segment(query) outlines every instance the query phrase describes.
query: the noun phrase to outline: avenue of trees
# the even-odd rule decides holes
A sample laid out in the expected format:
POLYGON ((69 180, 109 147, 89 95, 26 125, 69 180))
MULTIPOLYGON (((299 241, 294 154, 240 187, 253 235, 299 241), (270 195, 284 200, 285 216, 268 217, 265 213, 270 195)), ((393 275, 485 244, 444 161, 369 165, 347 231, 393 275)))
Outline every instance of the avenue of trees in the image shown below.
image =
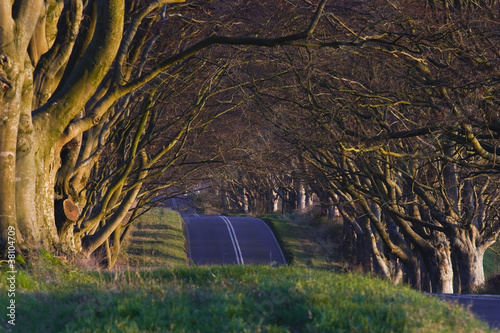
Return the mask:
POLYGON ((16 229, 16 247, 26 250, 42 247, 66 253, 79 253, 88 256, 99 249, 105 249, 110 264, 116 257, 120 242, 128 229, 126 216, 134 206, 154 197, 157 192, 177 183, 197 168, 196 150, 186 143, 190 133, 197 131, 200 136, 211 122, 235 107, 204 112, 205 104, 217 88, 229 95, 230 86, 220 87, 218 81, 230 65, 203 59, 203 55, 223 54, 217 44, 250 44, 270 47, 302 40, 311 35, 319 18, 316 4, 305 4, 300 30, 286 36, 275 30, 276 39, 244 36, 232 38, 251 23, 233 18, 234 5, 207 4, 203 1, 182 4, 180 0, 146 1, 136 0, 74 1, 15 0, 0 4, 0 79, 1 85, 0 120, 0 242, 4 249, 13 242, 8 235, 8 230, 16 229))
MULTIPOLYGON (((496 241, 500 230, 497 149, 500 129, 498 119, 500 71, 499 66, 498 2, 423 2, 419 3, 401 2, 344 3, 324 16, 332 26, 318 28, 316 33, 353 41, 335 48, 275 49, 260 52, 254 62, 245 65, 243 78, 256 83, 247 92, 254 102, 253 111, 273 125, 274 142, 268 144, 276 157, 264 165, 258 162, 249 167, 252 172, 235 173, 229 183, 241 199, 234 199, 240 208, 260 209, 256 197, 265 202, 277 196, 298 206, 304 193, 304 185, 313 190, 326 206, 334 203, 345 223, 351 226, 351 240, 360 249, 359 260, 395 282, 404 279, 417 288, 437 292, 464 292, 474 290, 484 282, 483 261, 484 251, 496 241), (283 168, 283 161, 288 161, 288 168, 283 168)), ((254 131, 262 131, 264 126, 260 125, 254 131)))
POLYGON ((500 115, 498 111, 500 95, 500 4, 497 0, 383 1, 235 1, 57 0, 14 0, 0 4, 0 242, 4 248, 9 245, 8 229, 14 227, 19 251, 41 248, 76 255, 104 254, 110 268, 118 256, 121 244, 142 204, 182 191, 199 180, 207 178, 228 204, 248 211, 275 211, 278 198, 292 209, 306 206, 313 191, 325 207, 334 206, 351 232, 346 237, 360 249, 358 260, 396 283, 403 279, 419 289, 435 292, 471 291, 485 281, 482 265, 484 251, 496 241, 500 228, 498 209, 500 115))

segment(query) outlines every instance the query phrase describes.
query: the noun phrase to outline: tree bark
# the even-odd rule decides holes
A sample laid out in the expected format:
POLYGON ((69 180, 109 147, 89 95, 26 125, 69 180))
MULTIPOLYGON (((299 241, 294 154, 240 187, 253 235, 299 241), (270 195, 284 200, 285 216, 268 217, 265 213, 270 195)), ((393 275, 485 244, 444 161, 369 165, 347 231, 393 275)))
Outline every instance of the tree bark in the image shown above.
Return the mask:
POLYGON ((57 228, 59 239, 62 249, 66 253, 78 253, 81 249, 81 244, 75 239, 74 234, 75 223, 79 218, 81 213, 79 207, 74 203, 72 199, 67 198, 65 199, 60 199, 55 201, 55 221, 57 228))
POLYGON ((455 274, 457 274, 457 291, 463 293, 471 293, 476 291, 485 281, 483 263, 484 253, 490 244, 481 244, 477 232, 473 227, 471 230, 457 229, 451 239, 452 258, 453 258, 455 270, 455 274))
POLYGON ((436 246, 436 248, 430 249, 430 253, 426 252, 423 253, 423 258, 430 276, 431 288, 433 293, 453 293, 453 270, 451 253, 447 245, 441 243, 436 246))

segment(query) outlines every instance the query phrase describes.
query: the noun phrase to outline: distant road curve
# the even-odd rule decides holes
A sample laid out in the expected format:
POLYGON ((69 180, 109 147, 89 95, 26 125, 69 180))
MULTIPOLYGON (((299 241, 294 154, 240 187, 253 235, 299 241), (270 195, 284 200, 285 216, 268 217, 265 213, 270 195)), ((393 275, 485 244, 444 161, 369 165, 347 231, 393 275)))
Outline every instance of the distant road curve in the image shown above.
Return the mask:
POLYGON ((282 251, 274 235, 265 222, 258 218, 242 217, 230 217, 218 215, 198 215, 196 213, 188 216, 184 215, 183 218, 186 224, 188 237, 189 255, 191 262, 196 265, 260 264, 283 265, 287 263, 282 251))
POLYGON ((280 247, 272 231, 266 223, 261 219, 249 217, 231 217, 220 215, 214 215, 198 214, 187 197, 178 197, 169 199, 163 202, 163 206, 179 211, 185 221, 188 241, 188 254, 191 262, 196 265, 244 265, 249 264, 286 265, 286 260, 280 247))

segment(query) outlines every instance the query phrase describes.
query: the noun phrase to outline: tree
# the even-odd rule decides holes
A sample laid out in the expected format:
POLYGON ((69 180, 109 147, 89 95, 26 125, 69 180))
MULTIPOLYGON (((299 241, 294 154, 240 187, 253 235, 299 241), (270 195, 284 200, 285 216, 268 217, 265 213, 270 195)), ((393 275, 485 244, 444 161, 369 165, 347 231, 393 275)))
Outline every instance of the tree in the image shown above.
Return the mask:
POLYGON ((296 147, 297 152, 309 161, 322 183, 322 187, 344 202, 338 206, 357 234, 368 237, 372 256, 385 276, 397 280, 401 262, 413 284, 420 288, 427 283, 423 278, 427 273, 430 278, 430 290, 451 292, 454 284, 457 291, 473 290, 483 282, 482 259, 485 249, 497 239, 500 228, 497 212, 497 129, 498 55, 494 46, 498 43, 495 25, 489 24, 497 19, 498 2, 491 1, 477 4, 459 2, 378 4, 361 2, 344 7, 347 11, 329 15, 332 29, 328 36, 338 34, 337 41, 350 35, 352 42, 335 49, 309 49, 302 52, 273 52, 273 57, 281 59, 280 78, 255 86, 256 102, 275 124, 280 137, 296 147))
POLYGON ((144 145, 155 136, 152 129, 159 111, 152 108, 160 93, 139 93, 139 89, 154 89, 198 62, 197 54, 214 52, 214 45, 252 45, 270 47, 295 43, 299 46, 312 35, 325 2, 318 7, 306 3, 300 7, 302 27, 294 26, 295 32, 274 38, 256 34, 237 37, 230 36, 244 30, 227 15, 233 9, 228 5, 197 3, 169 6, 183 0, 144 1, 124 0, 90 1, 31 1, 17 0, 0 4, 0 220, 2 248, 7 244, 9 227, 16 229, 17 244, 24 249, 43 247, 52 248, 63 241, 65 250, 81 252, 88 255, 104 244, 108 248, 121 233, 115 232, 126 214, 143 191, 152 190, 143 187, 153 168, 164 169, 168 167, 168 158, 161 167, 153 166, 162 156, 180 156, 179 150, 193 120, 205 100, 191 93, 193 108, 185 112, 182 121, 177 122, 169 146, 155 150, 144 145), (212 34, 214 27, 229 36, 212 34), (212 16, 213 9, 224 8, 227 12, 219 9, 218 17, 212 16), (107 161, 105 153, 118 152, 107 161), (135 113, 129 113, 129 107, 137 107, 135 113), (81 248, 77 238, 83 241, 81 248))

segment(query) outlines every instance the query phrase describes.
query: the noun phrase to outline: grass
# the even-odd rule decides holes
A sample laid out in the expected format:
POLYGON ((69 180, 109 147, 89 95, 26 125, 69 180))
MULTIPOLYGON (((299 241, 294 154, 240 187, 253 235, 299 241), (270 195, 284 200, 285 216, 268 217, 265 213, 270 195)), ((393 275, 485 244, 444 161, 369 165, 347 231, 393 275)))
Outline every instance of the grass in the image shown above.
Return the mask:
MULTIPOLYGON (((313 214, 293 214, 289 215, 275 214, 268 214, 260 217, 273 229, 283 248, 288 262, 300 267, 322 268, 333 269, 339 271, 360 271, 362 268, 356 267, 355 260, 350 260, 349 250, 343 249, 341 235, 342 221, 330 221, 319 218, 313 214)), ((500 294, 500 241, 486 250, 484 258, 484 268, 486 283, 478 293, 500 294)))
POLYGON ((484 256, 484 267, 486 282, 484 286, 482 287, 481 292, 492 294, 500 294, 500 241, 497 241, 494 245, 487 249, 484 256))
POLYGON ((284 247, 288 262, 300 267, 310 267, 331 269, 338 270, 344 270, 347 264, 341 255, 340 246, 341 241, 340 239, 342 224, 337 221, 328 221, 317 218, 313 218, 301 215, 268 214, 261 217, 273 230, 280 240, 284 247))
POLYGON ((129 267, 138 269, 147 268, 183 267, 188 265, 188 260, 183 229, 183 222, 179 213, 172 210, 157 207, 151 209, 141 216, 134 222, 130 237, 126 240, 123 253, 118 264, 118 268, 129 267))
MULTIPOLYGON (((53 260, 48 257, 39 259, 36 265, 45 267, 51 271, 50 278, 32 265, 22 270, 26 272, 24 285, 19 284, 16 296, 16 332, 327 332, 488 332, 488 327, 457 306, 452 306, 432 297, 426 296, 405 287, 395 287, 382 280, 354 274, 340 274, 327 271, 296 267, 242 266, 177 268, 139 271, 91 272, 75 269, 59 260, 53 260)), ((7 304, 6 272, 0 275, 0 304, 7 304)), ((0 332, 6 332, 5 325, 1 325, 0 332)))
POLYGON ((484 258, 484 264, 485 276, 487 279, 495 275, 500 275, 500 241, 497 241, 495 244, 486 250, 484 258))
MULTIPOLYGON (((3 262, 0 271, 0 308, 5 309, 11 298, 16 300, 16 325, 12 332, 490 332, 487 326, 457 305, 451 305, 403 286, 394 286, 380 279, 352 273, 336 273, 330 269, 318 269, 309 267, 338 267, 337 257, 326 248, 337 242, 331 235, 338 226, 319 223, 319 228, 292 217, 280 219, 276 216, 266 217, 276 230, 280 228, 282 241, 292 245, 289 255, 293 256, 294 265, 277 267, 261 266, 187 267, 180 216, 174 212, 160 209, 148 212, 136 226, 127 246, 129 250, 128 263, 134 263, 133 269, 106 271, 84 269, 61 258, 57 258, 45 251, 31 254, 27 264, 17 258, 16 294, 13 298, 8 296, 8 269, 3 262)), ((10 332, 5 313, 0 316, 0 332, 10 332)))

